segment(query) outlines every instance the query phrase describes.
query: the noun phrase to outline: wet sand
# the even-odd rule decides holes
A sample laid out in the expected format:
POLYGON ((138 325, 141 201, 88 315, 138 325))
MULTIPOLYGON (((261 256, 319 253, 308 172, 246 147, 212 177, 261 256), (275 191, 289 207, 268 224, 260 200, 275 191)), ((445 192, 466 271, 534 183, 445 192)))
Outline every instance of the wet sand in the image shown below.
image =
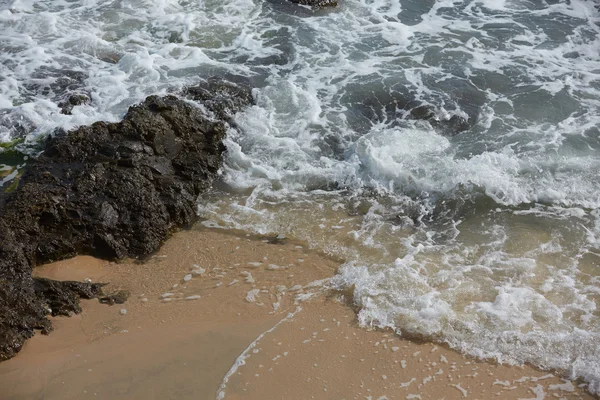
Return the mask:
POLYGON ((53 318, 55 331, 48 336, 36 335, 14 359, 0 363, 0 399, 214 399, 218 397, 226 399, 517 399, 592 399, 576 384, 528 366, 512 367, 471 360, 442 346, 402 339, 391 332, 371 331, 357 326, 355 315, 342 294, 328 292, 323 285, 335 272, 340 262, 307 250, 299 243, 248 237, 228 231, 199 228, 174 235, 156 255, 144 263, 131 262, 111 263, 87 257, 78 257, 38 268, 35 274, 52 278, 110 282, 107 292, 125 289, 132 292, 126 304, 110 306, 99 304, 96 300, 84 301, 82 314, 68 318, 53 318))

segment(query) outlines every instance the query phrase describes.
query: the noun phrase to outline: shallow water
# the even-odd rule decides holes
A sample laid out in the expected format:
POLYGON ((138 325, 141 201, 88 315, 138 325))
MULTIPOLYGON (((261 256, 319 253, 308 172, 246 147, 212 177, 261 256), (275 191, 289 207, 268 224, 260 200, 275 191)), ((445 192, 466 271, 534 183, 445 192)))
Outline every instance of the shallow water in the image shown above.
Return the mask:
POLYGON ((231 131, 227 139, 228 155, 221 179, 214 192, 200 198, 199 214, 224 226, 264 233, 285 233, 347 260, 335 280, 336 288, 353 288, 361 324, 394 327, 402 334, 439 340, 472 355, 563 370, 570 376, 586 379, 592 392, 600 392, 600 154, 600 16, 592 1, 425 1, 345 0, 338 9, 313 11, 280 0, 178 1, 121 0, 39 1, 0 1, 0 137, 4 142, 23 135, 29 145, 58 127, 69 128, 99 120, 118 120, 130 106, 150 94, 166 92, 214 74, 244 75, 255 88, 256 105, 236 117, 242 133, 231 131), (73 108, 73 115, 60 115, 56 104, 65 88, 91 94, 92 104, 73 108), (425 105, 432 115, 427 121, 413 118, 417 107, 425 105), (459 117, 468 121, 468 129, 459 133, 452 121, 459 117))

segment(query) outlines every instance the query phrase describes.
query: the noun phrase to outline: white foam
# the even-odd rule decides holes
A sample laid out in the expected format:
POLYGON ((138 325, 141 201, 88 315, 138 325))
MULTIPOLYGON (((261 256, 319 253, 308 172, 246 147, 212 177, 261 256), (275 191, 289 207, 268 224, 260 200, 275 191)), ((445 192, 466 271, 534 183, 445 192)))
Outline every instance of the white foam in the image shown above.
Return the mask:
POLYGON ((254 289, 249 291, 248 291, 246 295, 245 300, 250 303, 255 303, 257 299, 257 297, 260 292, 260 290, 258 289, 254 289))
MULTIPOLYGON (((265 1, 192 2, 133 0, 109 3, 92 0, 71 2, 19 0, 0 4, 0 118, 7 118, 0 128, 0 141, 13 139, 18 124, 28 133, 25 146, 59 127, 67 129, 99 120, 115 121, 145 96, 184 86, 210 74, 227 72, 247 76, 256 84, 256 105, 235 117, 240 130, 230 130, 225 143, 228 150, 220 184, 231 193, 200 201, 199 211, 211 227, 246 229, 259 234, 282 235, 307 241, 309 246, 348 260, 331 285, 341 289, 353 288, 361 323, 439 339, 471 355, 564 370, 572 377, 584 377, 593 393, 600 391, 600 335, 597 297, 600 285, 595 260, 600 249, 600 165, 598 136, 600 97, 599 17, 592 2, 580 0, 550 4, 484 0, 467 2, 444 0, 414 6, 414 15, 405 12, 402 1, 347 0, 338 10, 309 18, 291 15, 265 1), (43 68, 82 73, 78 89, 91 93, 92 104, 74 107, 72 115, 61 115, 54 97, 39 88, 54 81, 54 77, 31 78, 43 68), (427 122, 407 120, 403 100, 430 105, 441 124, 453 115, 468 117, 473 128, 454 137, 427 122), (397 114, 389 108, 398 100, 397 114)), ((203 275, 203 268, 191 269, 192 276, 203 275)), ((14 173, 0 182, 4 185, 16 177, 14 173)), ((284 267, 265 263, 271 271, 284 267)))

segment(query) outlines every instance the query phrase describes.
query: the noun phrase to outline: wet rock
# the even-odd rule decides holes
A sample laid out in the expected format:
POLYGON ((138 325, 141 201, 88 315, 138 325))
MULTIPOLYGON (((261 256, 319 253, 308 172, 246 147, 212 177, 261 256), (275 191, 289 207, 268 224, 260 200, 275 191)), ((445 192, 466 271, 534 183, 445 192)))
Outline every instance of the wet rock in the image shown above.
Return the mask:
POLYGON ((16 354, 21 348, 25 340, 33 335, 34 329, 38 329, 45 333, 51 332, 51 323, 45 318, 48 311, 38 299, 33 286, 33 279, 31 275, 31 264, 12 229, 0 218, 0 350, 0 360, 8 359, 16 354))
POLYGON ((87 94, 79 93, 75 93, 77 94, 72 94, 68 96, 65 100, 57 104, 59 108, 61 113, 67 115, 71 115, 73 108, 80 105, 86 105, 92 103, 90 98, 87 94))
POLYGON ((99 299, 100 303, 111 305, 118 304, 124 304, 130 296, 130 292, 126 290, 121 290, 117 292, 100 298, 99 299))
POLYGON ((308 6, 315 8, 317 8, 336 7, 338 4, 337 0, 289 0, 293 3, 308 6))
MULTIPOLYGON (((21 102, 28 102, 32 101, 37 97, 43 97, 47 98, 58 105, 61 114, 71 115, 73 108, 77 106, 91 103, 91 93, 86 87, 87 72, 75 70, 66 70, 43 66, 36 69, 30 76, 30 80, 24 83, 21 93, 22 97, 21 102)), ((20 130, 26 129, 28 134, 32 129, 25 127, 20 130)))
POLYGON ((68 316, 74 313, 80 313, 81 309, 79 303, 79 298, 90 299, 96 298, 103 295, 101 288, 107 284, 101 283, 88 283, 72 281, 57 281, 44 278, 33 278, 33 284, 34 290, 39 300, 44 303, 52 316, 68 316))
POLYGON ((188 98, 200 102, 211 111, 220 119, 230 121, 232 115, 246 107, 253 102, 252 92, 251 87, 244 82, 237 83, 216 77, 212 77, 196 85, 188 87, 185 89, 183 94, 188 98))
POLYGON ((410 118, 428 121, 432 127, 436 129, 446 136, 453 136, 471 128, 471 125, 468 120, 461 116, 455 114, 446 118, 440 118, 431 106, 423 105, 413 108, 410 112, 410 118))
POLYGON ((0 133, 7 134, 7 136, 16 140, 25 138, 28 134, 36 129, 35 123, 25 115, 21 113, 6 109, 0 110, 0 133))
POLYGON ((227 130, 226 122, 234 113, 253 102, 249 87, 217 80, 208 80, 196 88, 186 91, 186 95, 204 104, 200 107, 174 96, 150 96, 141 104, 131 107, 120 123, 100 122, 68 132, 58 132, 47 140, 44 152, 30 164, 20 180, 16 192, 0 195, 0 360, 13 357, 37 328, 45 334, 52 329, 46 314, 65 315, 79 312, 78 298, 100 297, 107 303, 117 303, 127 296, 122 293, 103 297, 100 284, 55 281, 31 278, 32 269, 37 264, 63 259, 79 254, 87 254, 106 259, 116 259, 124 257, 143 258, 157 250, 170 233, 179 228, 191 225, 196 220, 196 198, 209 187, 220 166, 225 148, 222 141, 227 130))
POLYGON ((84 81, 88 77, 88 73, 76 70, 67 70, 54 68, 45 66, 41 66, 34 71, 30 76, 31 80, 23 85, 25 89, 32 94, 50 97, 61 97, 66 93, 81 89, 84 85, 84 81))
POLYGON ((269 244, 283 244, 287 243, 287 238, 285 234, 278 234, 277 236, 271 237, 267 239, 269 244))
POLYGON ((428 121, 435 130, 445 136, 454 136, 467 130, 471 129, 477 119, 480 105, 478 97, 474 94, 470 94, 468 86, 464 88, 464 101, 458 93, 452 96, 457 99, 455 104, 469 116, 466 118, 458 114, 447 115, 448 113, 415 97, 406 87, 399 83, 389 82, 384 82, 377 80, 368 81, 352 84, 342 98, 343 104, 348 104, 347 121, 359 135, 368 133, 372 128, 373 124, 385 124, 391 127, 399 126, 403 120, 421 120, 428 121))
POLYGON ((99 52, 95 54, 97 58, 105 62, 110 64, 114 64, 118 63, 121 58, 122 58, 124 54, 116 51, 112 49, 100 49, 100 51, 99 52))
POLYGON ((195 200, 199 193, 209 186, 219 167, 224 147, 221 141, 227 131, 224 122, 211 120, 197 107, 173 96, 161 97, 151 96, 142 104, 132 107, 120 123, 99 122, 68 133, 60 133, 48 139, 44 153, 32 163, 21 179, 17 192, 6 202, 4 220, 13 226, 27 226, 27 236, 37 238, 26 248, 34 261, 43 262, 61 259, 82 253, 109 259, 146 256, 157 250, 172 228, 192 225, 195 219, 195 200))

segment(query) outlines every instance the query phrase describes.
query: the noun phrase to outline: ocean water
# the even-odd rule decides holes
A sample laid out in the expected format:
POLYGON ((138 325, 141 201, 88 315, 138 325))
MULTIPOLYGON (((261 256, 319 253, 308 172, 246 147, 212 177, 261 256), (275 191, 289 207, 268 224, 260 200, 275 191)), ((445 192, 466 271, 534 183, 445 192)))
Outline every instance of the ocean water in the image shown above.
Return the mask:
POLYGON ((69 128, 99 120, 119 120, 129 107, 150 94, 165 93, 213 75, 240 76, 255 87, 256 105, 235 117, 239 128, 227 137, 228 154, 216 189, 199 199, 199 214, 219 225, 261 233, 281 233, 307 241, 311 246, 347 260, 331 285, 352 295, 360 310, 358 316, 361 325, 393 328, 401 335, 443 342, 464 353, 512 364, 527 362, 585 380, 591 392, 600 393, 600 13, 594 0, 341 0, 337 9, 315 11, 280 0, 15 0, 0 0, 0 141, 25 138, 21 148, 28 149, 57 127, 69 128), (92 104, 75 107, 71 115, 60 115, 57 104, 66 89, 91 95, 92 104), (468 129, 458 132, 453 121, 467 121, 468 129), (413 118, 425 106, 431 118, 413 118))

